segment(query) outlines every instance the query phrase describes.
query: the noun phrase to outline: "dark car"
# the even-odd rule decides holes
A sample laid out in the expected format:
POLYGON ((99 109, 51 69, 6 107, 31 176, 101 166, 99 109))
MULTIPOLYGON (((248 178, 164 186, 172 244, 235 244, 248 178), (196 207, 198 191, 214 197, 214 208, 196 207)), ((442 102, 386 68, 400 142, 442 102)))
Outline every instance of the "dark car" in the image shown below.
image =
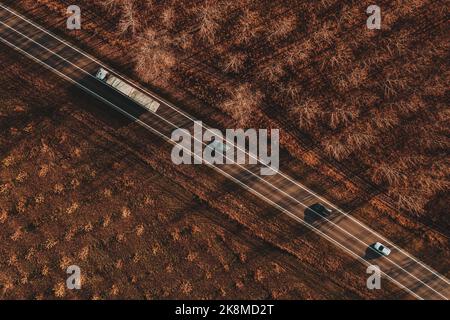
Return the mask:
POLYGON ((314 213, 316 213, 322 216, 325 216, 330 214, 333 212, 332 209, 330 209, 324 206, 324 205, 320 203, 316 203, 312 205, 308 208, 314 213))

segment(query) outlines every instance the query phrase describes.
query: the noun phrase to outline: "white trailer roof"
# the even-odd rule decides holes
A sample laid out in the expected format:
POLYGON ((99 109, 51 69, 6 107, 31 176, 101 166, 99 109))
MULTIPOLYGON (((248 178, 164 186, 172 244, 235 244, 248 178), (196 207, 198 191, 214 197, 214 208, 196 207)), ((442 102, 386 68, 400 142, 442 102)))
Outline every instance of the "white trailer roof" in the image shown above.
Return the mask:
POLYGON ((106 81, 107 83, 121 92, 128 96, 134 91, 134 88, 125 82, 114 76, 110 75, 108 75, 106 81))
POLYGON ((156 112, 160 104, 149 96, 134 88, 132 86, 118 78, 114 76, 109 74, 107 77, 106 82, 111 86, 115 88, 132 99, 139 104, 148 110, 152 112, 156 112))
POLYGON ((156 112, 159 106, 159 103, 143 93, 137 90, 135 90, 131 93, 130 97, 150 111, 155 112, 156 112))

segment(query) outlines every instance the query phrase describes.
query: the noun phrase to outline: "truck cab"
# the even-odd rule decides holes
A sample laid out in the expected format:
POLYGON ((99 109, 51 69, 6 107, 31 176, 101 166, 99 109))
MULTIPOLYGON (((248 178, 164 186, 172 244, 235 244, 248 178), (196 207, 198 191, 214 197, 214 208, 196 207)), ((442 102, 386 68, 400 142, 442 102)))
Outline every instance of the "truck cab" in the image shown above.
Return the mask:
POLYGON ((145 109, 151 112, 156 113, 160 105, 160 103, 150 96, 119 77, 109 72, 103 68, 99 68, 95 76, 97 79, 105 83, 117 91, 126 96, 145 109))

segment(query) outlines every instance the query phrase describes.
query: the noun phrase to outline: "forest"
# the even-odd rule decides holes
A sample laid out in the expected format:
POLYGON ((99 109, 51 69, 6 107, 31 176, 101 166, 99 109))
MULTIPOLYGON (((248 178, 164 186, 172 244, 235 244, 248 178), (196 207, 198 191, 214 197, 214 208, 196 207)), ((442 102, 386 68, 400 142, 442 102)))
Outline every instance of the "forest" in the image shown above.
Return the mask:
POLYGON ((449 182, 448 79, 448 43, 445 39, 448 10, 442 1, 382 1, 378 3, 382 10, 382 30, 368 30, 365 26, 368 1, 248 1, 163 1, 111 0, 98 2, 98 7, 113 18, 116 34, 133 44, 134 69, 140 79, 158 87, 176 84, 207 105, 219 109, 232 117, 237 125, 249 127, 277 126, 289 136, 283 146, 289 150, 314 150, 319 157, 361 177, 372 186, 382 191, 396 206, 416 215, 424 214, 427 203, 439 194, 448 191, 449 182))

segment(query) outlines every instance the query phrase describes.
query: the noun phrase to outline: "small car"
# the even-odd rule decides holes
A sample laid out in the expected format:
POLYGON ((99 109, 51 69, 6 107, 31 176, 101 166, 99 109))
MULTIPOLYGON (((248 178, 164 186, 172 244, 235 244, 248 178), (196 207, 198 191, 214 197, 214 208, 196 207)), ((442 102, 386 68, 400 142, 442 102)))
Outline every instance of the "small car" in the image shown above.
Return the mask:
POLYGON ((214 141, 210 143, 207 147, 208 147, 223 154, 228 150, 230 149, 230 145, 229 147, 228 144, 221 142, 223 141, 214 140, 214 141))
POLYGON ((319 203, 315 203, 308 208, 314 212, 312 213, 316 213, 322 216, 325 216, 330 214, 334 211, 333 210, 324 206, 323 204, 319 203))
POLYGON ((386 256, 388 256, 391 252, 391 250, 379 242, 376 242, 372 247, 380 254, 386 256))

